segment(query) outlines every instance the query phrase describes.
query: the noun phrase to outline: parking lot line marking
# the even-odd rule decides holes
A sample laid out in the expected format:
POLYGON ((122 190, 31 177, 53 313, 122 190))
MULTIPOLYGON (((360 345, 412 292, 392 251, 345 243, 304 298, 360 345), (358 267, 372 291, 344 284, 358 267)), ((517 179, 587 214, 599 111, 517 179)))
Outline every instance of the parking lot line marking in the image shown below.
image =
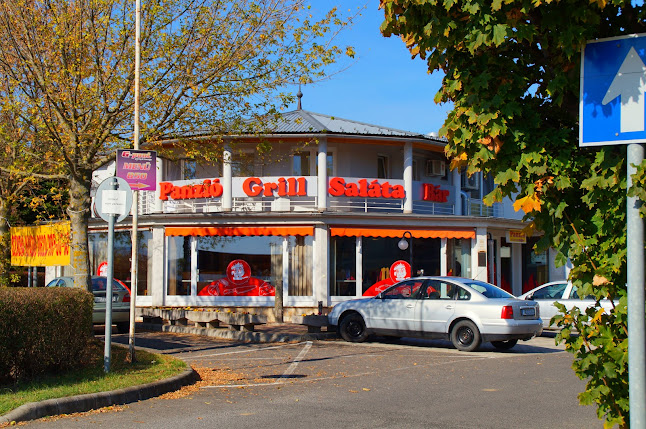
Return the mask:
POLYGON ((292 362, 291 364, 287 369, 281 376, 280 378, 285 378, 292 374, 295 370, 300 362, 307 353, 311 348, 313 343, 311 341, 307 341, 305 346, 297 356, 292 362))
POLYGON ((233 351, 227 352, 207 354, 196 356, 190 358, 200 358, 214 356, 219 356, 235 354, 249 353, 256 352, 273 349, 277 349, 296 346, 308 343, 312 343, 309 341, 307 342, 303 342, 281 345, 277 346, 263 347, 250 349, 233 351))
MULTIPOLYGON (((328 380, 340 378, 349 378, 364 377, 370 375, 374 375, 375 371, 360 372, 362 373, 336 375, 325 377, 294 379, 289 379, 289 384, 303 383, 306 382, 310 383, 312 382, 328 380)), ((239 384, 235 385, 217 385, 203 386, 200 388, 235 388, 256 387, 280 385, 287 384, 287 380, 275 381, 277 382, 267 383, 239 384)), ((391 368, 388 370, 392 372, 407 371, 412 369, 416 369, 433 366, 434 367, 453 364, 461 360, 456 361, 449 361, 437 364, 437 362, 407 366, 407 367, 391 368)), ((489 358, 481 356, 478 360, 484 360, 489 358)))

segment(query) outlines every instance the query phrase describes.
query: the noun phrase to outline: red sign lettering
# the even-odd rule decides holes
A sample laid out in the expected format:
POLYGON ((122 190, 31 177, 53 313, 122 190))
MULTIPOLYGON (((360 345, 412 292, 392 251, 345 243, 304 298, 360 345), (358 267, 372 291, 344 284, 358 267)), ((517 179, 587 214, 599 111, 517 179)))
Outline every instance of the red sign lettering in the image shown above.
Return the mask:
POLYGON ((256 177, 250 177, 245 180, 243 184, 243 192, 247 195, 251 197, 259 196, 270 197, 274 196, 274 192, 278 197, 293 196, 307 196, 306 179, 303 177, 295 178, 291 177, 286 179, 284 178, 280 178, 275 182, 267 182, 263 183, 261 179, 256 177))
POLYGON ((421 199, 425 201, 440 202, 447 202, 449 191, 447 190, 441 190, 439 185, 435 185, 426 183, 422 185, 423 194, 421 199))
POLYGON ((176 186, 168 182, 160 182, 160 200, 167 201, 169 196, 174 200, 187 199, 206 198, 215 197, 213 198, 221 197, 223 193, 223 189, 219 179, 215 179, 211 180, 207 179, 201 184, 194 185, 176 186))
POLYGON ((337 177, 330 178, 328 191, 331 196, 361 197, 368 198, 386 198, 403 199, 405 196, 405 191, 402 185, 392 185, 388 182, 381 183, 377 180, 368 181, 367 179, 360 179, 358 183, 346 182, 344 178, 337 177))

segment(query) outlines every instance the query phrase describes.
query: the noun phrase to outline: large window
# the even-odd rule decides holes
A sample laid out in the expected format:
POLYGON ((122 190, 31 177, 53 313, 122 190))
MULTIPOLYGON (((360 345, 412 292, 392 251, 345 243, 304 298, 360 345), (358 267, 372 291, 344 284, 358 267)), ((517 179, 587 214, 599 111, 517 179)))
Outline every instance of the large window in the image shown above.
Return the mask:
POLYGON ((233 154, 231 165, 232 176, 237 177, 246 177, 260 175, 260 173, 256 174, 256 158, 254 152, 241 152, 233 154))
POLYGON ((167 295, 190 295, 191 291, 191 245, 190 241, 191 237, 168 237, 168 272, 167 295))
POLYGON ((310 152, 309 151, 305 152, 297 152, 293 154, 292 161, 292 174, 296 176, 310 176, 310 152))
POLYGON ((356 237, 332 237, 331 244, 331 259, 330 263, 331 293, 332 296, 356 296, 356 237))
POLYGON ((182 159, 182 180, 191 180, 197 178, 197 162, 194 160, 186 159, 182 159))
POLYGON ((234 236, 209 236, 197 238, 198 268, 197 294, 201 296, 275 296, 275 287, 282 287, 283 257, 283 237, 265 236, 244 237, 234 236))
POLYGON ((501 283, 499 286, 508 292, 513 293, 511 283, 512 276, 511 251, 511 245, 507 242, 505 238, 502 238, 500 250, 501 262, 501 283))
POLYGON ((377 178, 389 178, 389 159, 387 156, 383 155, 378 155, 377 158, 377 178))
POLYGON ((363 274, 362 285, 362 293, 364 293, 374 285, 389 278, 391 265, 399 259, 410 263, 412 245, 412 268, 413 276, 418 274, 431 275, 440 275, 440 239, 425 239, 415 238, 409 239, 409 247, 403 251, 399 249, 398 244, 401 238, 384 238, 362 237, 362 244, 363 253, 362 260, 362 270, 363 274))
POLYGON ((529 238, 526 244, 522 244, 523 268, 523 285, 522 294, 548 281, 547 252, 535 252, 534 247, 538 240, 537 238, 529 238))
MULTIPOLYGON (((318 176, 318 167, 317 152, 313 150, 311 151, 303 151, 295 152, 292 156, 292 174, 296 176, 310 176, 314 170, 318 176)), ((334 175, 334 159, 333 152, 327 152, 326 162, 327 176, 329 177, 334 175)))
MULTIPOLYGON (((132 282, 131 275, 131 269, 132 243, 130 231, 120 231, 115 233, 114 240, 113 269, 113 274, 114 278, 123 281, 129 288, 132 282)), ((137 295, 152 295, 150 287, 151 283, 152 269, 152 255, 149 251, 152 247, 152 233, 149 231, 139 231, 138 236, 138 268, 137 295)), ((88 237, 90 265, 90 270, 92 275, 96 275, 100 264, 107 261, 107 233, 91 233, 88 237)))
POLYGON ((289 296, 313 296, 313 291, 312 279, 313 273, 313 262, 312 258, 313 240, 313 236, 293 236, 289 238, 289 256, 290 260, 289 281, 289 285, 288 292, 289 296))
POLYGON ((472 278, 471 271, 471 239, 447 239, 447 274, 453 276, 469 278, 472 278))

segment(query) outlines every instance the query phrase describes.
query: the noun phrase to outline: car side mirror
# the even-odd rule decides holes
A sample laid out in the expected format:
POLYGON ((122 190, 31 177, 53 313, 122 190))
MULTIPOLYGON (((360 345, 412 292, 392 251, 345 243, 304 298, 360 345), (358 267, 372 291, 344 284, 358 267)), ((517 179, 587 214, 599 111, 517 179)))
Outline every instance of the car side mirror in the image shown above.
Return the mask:
POLYGON ((375 299, 378 299, 383 300, 384 298, 384 297, 383 293, 379 293, 379 294, 375 296, 375 299))
POLYGON ((529 294, 531 295, 526 296, 525 300, 528 300, 533 301, 534 299, 534 298, 533 294, 529 294))

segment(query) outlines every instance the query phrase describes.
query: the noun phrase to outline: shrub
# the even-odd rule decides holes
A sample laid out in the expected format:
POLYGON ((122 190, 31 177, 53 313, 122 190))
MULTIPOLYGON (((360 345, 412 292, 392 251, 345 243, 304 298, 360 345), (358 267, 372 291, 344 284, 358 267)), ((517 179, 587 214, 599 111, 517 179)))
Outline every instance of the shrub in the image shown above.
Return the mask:
POLYGON ((14 383, 19 380, 30 379, 41 374, 64 370, 75 367, 82 361, 87 344, 92 332, 93 295, 85 290, 73 288, 0 288, 0 384, 14 383))

